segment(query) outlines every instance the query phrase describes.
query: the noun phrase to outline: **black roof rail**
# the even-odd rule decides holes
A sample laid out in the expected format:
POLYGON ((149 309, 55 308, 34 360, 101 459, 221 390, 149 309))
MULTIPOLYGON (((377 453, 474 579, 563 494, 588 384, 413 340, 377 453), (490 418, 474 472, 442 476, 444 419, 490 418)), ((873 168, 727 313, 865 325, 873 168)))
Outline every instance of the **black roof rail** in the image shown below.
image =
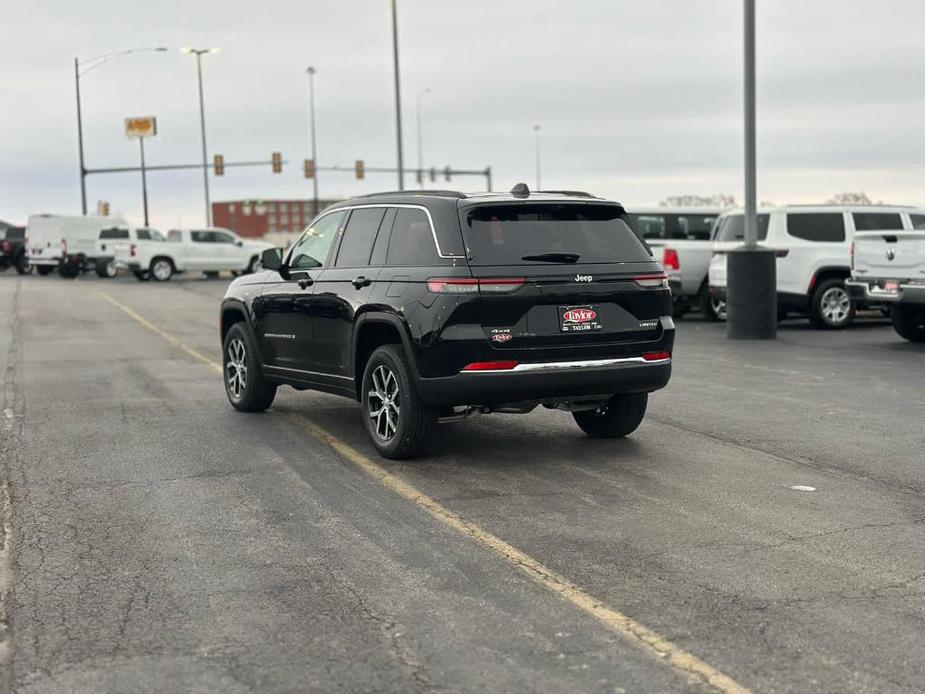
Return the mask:
POLYGON ((584 191, 564 190, 541 190, 533 192, 539 194, 555 194, 575 197, 592 198, 597 198, 598 196, 592 194, 584 191))
POLYGON ((453 198, 460 199, 468 196, 460 191, 444 190, 436 190, 415 190, 393 191, 385 191, 360 195, 355 197, 364 198, 368 198, 395 195, 416 195, 453 198))

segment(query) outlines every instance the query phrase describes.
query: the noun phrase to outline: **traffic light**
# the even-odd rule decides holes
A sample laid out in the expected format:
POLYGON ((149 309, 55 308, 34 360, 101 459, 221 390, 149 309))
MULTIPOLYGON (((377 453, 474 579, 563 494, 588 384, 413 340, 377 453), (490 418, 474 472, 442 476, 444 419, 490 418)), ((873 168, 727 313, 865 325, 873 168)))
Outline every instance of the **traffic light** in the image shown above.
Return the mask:
POLYGON ((355 165, 355 175, 356 179, 365 179, 365 165, 363 160, 356 160, 355 165))
POLYGON ((451 179, 451 168, 447 165, 444 170, 444 173, 445 179, 448 183, 451 179))
POLYGON ((305 159, 304 162, 304 174, 305 178, 313 178, 315 175, 315 164, 313 159, 305 159))
POLYGON ((219 176, 224 175, 224 162, 223 155, 217 154, 214 157, 214 175, 219 176))
POLYGON ((281 173, 282 169, 282 160, 280 152, 272 152, 272 169, 273 173, 281 173))

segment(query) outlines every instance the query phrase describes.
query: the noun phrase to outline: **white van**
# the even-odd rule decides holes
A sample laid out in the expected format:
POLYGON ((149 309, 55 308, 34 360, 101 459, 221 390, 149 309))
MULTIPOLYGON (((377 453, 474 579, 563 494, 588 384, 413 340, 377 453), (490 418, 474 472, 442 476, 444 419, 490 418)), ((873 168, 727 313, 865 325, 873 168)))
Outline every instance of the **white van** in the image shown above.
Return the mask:
POLYGON ((114 259, 112 254, 100 253, 98 242, 101 230, 115 226, 125 226, 126 222, 120 218, 91 216, 72 216, 41 214, 28 217, 26 236, 28 240, 26 252, 30 262, 42 276, 57 269, 61 276, 71 278, 78 276, 81 272, 94 269, 100 277, 113 277, 114 259))
MULTIPOLYGON (((807 316, 816 328, 843 328, 851 323, 858 303, 852 302, 845 283, 851 274, 851 251, 855 231, 887 231, 910 230, 923 222, 925 212, 910 207, 873 205, 847 206, 817 205, 793 205, 758 209, 758 243, 776 251, 777 259, 776 277, 779 318, 793 311, 807 316)), ((710 295, 720 316, 725 316, 726 282, 726 252, 741 245, 744 233, 744 216, 741 210, 725 213, 717 223, 709 272, 710 295)))

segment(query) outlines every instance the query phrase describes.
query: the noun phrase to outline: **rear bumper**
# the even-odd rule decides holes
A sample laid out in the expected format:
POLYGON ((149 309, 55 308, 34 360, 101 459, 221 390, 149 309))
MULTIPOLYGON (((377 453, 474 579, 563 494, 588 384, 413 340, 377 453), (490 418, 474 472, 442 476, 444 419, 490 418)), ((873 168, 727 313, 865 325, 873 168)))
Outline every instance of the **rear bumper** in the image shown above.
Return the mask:
POLYGON ((900 284, 897 293, 871 290, 871 281, 856 280, 852 279, 845 282, 850 297, 853 301, 872 303, 906 304, 925 305, 925 284, 914 284, 910 283, 900 284))
POLYGON ((551 362, 543 364, 520 364, 515 370, 462 372, 453 376, 437 378, 423 378, 418 381, 422 397, 427 403, 435 405, 487 405, 531 401, 557 401, 578 397, 654 391, 664 387, 668 383, 671 373, 671 359, 647 362, 639 358, 616 358, 571 362, 551 362))

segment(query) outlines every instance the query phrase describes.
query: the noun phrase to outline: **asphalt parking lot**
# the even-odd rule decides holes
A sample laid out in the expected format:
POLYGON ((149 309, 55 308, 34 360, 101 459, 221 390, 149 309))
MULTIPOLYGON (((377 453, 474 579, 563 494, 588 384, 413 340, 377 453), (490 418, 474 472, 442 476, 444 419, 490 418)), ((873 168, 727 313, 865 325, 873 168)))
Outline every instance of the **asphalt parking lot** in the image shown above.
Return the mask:
POLYGON ((885 321, 871 321, 845 332, 813 332, 804 321, 787 321, 773 344, 728 342, 722 325, 680 320, 672 382, 650 398, 649 415, 635 435, 623 441, 587 440, 566 413, 539 410, 527 416, 495 415, 444 427, 438 449, 427 459, 398 463, 378 459, 367 441, 356 406, 346 400, 284 389, 265 415, 238 414, 226 402, 219 374, 218 302, 229 280, 182 279, 155 285, 130 278, 65 280, 0 274, 0 338, 4 375, 0 457, 8 495, 1 573, 7 685, 21 692, 173 691, 276 692, 540 691, 545 692, 752 691, 923 691, 925 678, 925 348, 902 341, 885 321))

